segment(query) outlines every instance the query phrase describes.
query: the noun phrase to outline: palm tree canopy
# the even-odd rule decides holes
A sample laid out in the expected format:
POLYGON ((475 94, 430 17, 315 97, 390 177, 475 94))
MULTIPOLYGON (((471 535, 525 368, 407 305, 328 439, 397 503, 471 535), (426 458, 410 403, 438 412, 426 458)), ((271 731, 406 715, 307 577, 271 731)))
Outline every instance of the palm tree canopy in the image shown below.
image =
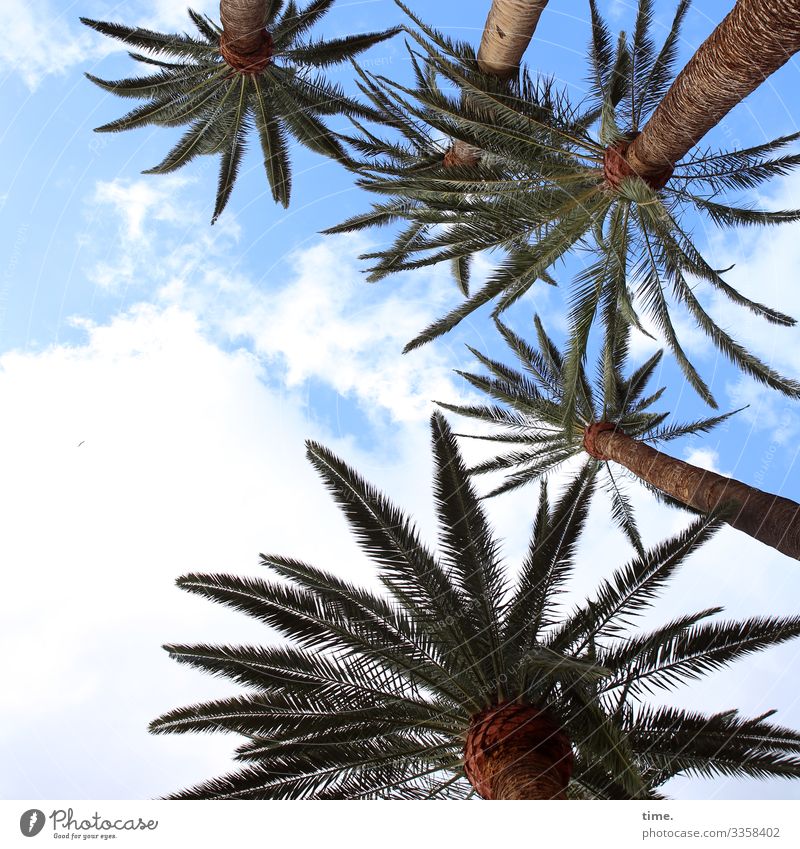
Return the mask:
POLYGON ((302 10, 293 2, 272 1, 264 3, 262 50, 240 55, 230 40, 226 43, 223 30, 204 16, 189 9, 189 15, 199 34, 162 34, 139 28, 81 18, 82 22, 105 35, 122 40, 136 50, 130 56, 156 70, 148 75, 109 82, 87 73, 88 79, 118 96, 148 101, 123 117, 97 128, 97 132, 115 132, 151 124, 170 127, 189 125, 187 130, 161 163, 143 173, 167 173, 180 168, 199 155, 220 154, 221 164, 212 224, 225 208, 238 173, 249 133, 255 129, 262 150, 267 177, 274 200, 285 207, 289 204, 291 179, 287 140, 289 135, 316 152, 346 162, 346 154, 338 138, 324 123, 323 117, 339 113, 353 117, 375 117, 375 113, 344 94, 342 88, 325 78, 322 68, 345 61, 395 34, 398 30, 359 34, 328 40, 308 40, 307 33, 329 10, 335 0, 313 0, 302 10))
POLYGON ((651 322, 677 360, 687 380, 708 404, 717 406, 710 390, 685 352, 672 318, 679 304, 724 355, 750 376, 791 396, 800 396, 800 382, 784 377, 745 348, 710 316, 696 292, 718 293, 774 324, 792 326, 795 319, 740 294, 702 255, 691 236, 688 214, 697 214, 722 227, 776 224, 800 219, 800 210, 764 211, 736 201, 735 193, 759 187, 774 176, 788 173, 800 165, 800 155, 784 151, 800 138, 797 133, 730 153, 701 149, 679 163, 662 185, 624 174, 622 151, 660 101, 672 80, 679 36, 689 2, 681 2, 664 43, 658 49, 652 38, 652 0, 640 0, 631 38, 622 33, 615 43, 593 1, 588 99, 574 107, 545 81, 533 85, 525 72, 504 87, 479 71, 472 52, 414 19, 420 32, 411 31, 421 51, 414 61, 421 67, 411 88, 374 74, 370 81, 391 106, 391 122, 422 123, 441 135, 492 153, 492 168, 479 161, 478 173, 411 170, 390 152, 377 151, 359 163, 361 186, 377 194, 407 226, 390 247, 372 254, 374 276, 450 261, 484 250, 503 250, 507 255, 482 287, 408 343, 408 351, 447 332, 478 307, 494 300, 496 317, 515 302, 538 280, 552 282, 551 269, 574 249, 589 249, 593 256, 572 284, 569 318, 571 339, 566 358, 567 387, 574 391, 593 323, 600 318, 608 333, 619 315, 639 330, 651 322))
MULTIPOLYGON (((424 107, 424 120, 410 120, 405 106, 386 90, 383 78, 369 75, 356 65, 361 90, 392 135, 379 135, 355 119, 350 119, 359 133, 342 136, 352 148, 349 166, 359 176, 358 185, 380 195, 390 195, 389 200, 374 203, 370 211, 352 217, 323 231, 327 234, 349 232, 401 222, 405 224, 389 249, 361 255, 361 259, 377 260, 370 269, 367 280, 375 283, 394 272, 410 267, 405 262, 421 246, 439 237, 443 222, 439 218, 428 220, 431 205, 437 205, 439 185, 455 180, 473 183, 507 184, 516 178, 516 171, 506 158, 463 141, 450 133, 450 128, 439 120, 439 114, 424 107)), ((398 4, 421 30, 447 55, 457 56, 465 74, 481 89, 502 98, 512 95, 514 104, 538 124, 548 121, 553 112, 565 117, 570 108, 566 99, 555 87, 552 80, 533 78, 524 69, 512 79, 502 79, 483 70, 472 46, 465 42, 456 41, 429 27, 398 0, 398 4)), ((409 50, 409 59, 419 87, 434 93, 438 99, 447 99, 439 84, 440 77, 433 63, 423 61, 413 50, 409 50)), ((443 258, 451 262, 455 279, 463 295, 468 298, 471 252, 464 251, 443 258)), ((467 212, 467 203, 451 192, 439 209, 455 216, 467 212)), ((528 244, 526 239, 515 239, 518 246, 528 244)), ((542 277, 554 283, 547 275, 542 277)))
POLYGON ((630 622, 649 608, 686 558, 714 533, 718 520, 706 516, 622 566, 583 603, 570 608, 560 599, 574 567, 575 547, 585 521, 594 479, 584 470, 553 505, 543 485, 528 551, 516 582, 512 584, 501 562, 497 545, 446 420, 437 412, 432 419, 435 503, 440 529, 438 558, 422 543, 411 520, 335 455, 317 443, 308 442, 308 456, 346 516, 360 545, 376 564, 385 593, 372 593, 330 573, 284 556, 261 555, 278 581, 195 574, 179 578, 180 587, 249 614, 292 641, 290 646, 166 645, 174 659, 247 686, 248 694, 171 711, 151 723, 152 732, 229 731, 246 737, 236 754, 244 769, 175 794, 173 798, 464 798, 473 792, 466 776, 476 761, 465 762, 465 736, 495 710, 513 711, 530 704, 545 712, 571 742, 572 769, 568 795, 577 798, 654 798, 663 783, 677 774, 773 776, 800 776, 800 734, 768 722, 768 715, 746 720, 733 711, 711 714, 645 705, 641 696, 691 681, 738 658, 800 634, 800 617, 764 617, 735 622, 714 621, 719 607, 684 615, 650 632, 630 632, 630 622))
MULTIPOLYGON (((578 375, 577 390, 568 397, 575 401, 571 407, 565 389, 565 356, 547 333, 539 317, 534 317, 537 344, 527 342, 499 321, 495 323, 501 335, 520 363, 520 371, 470 348, 489 375, 458 371, 470 384, 498 403, 491 405, 457 405, 437 401, 442 408, 501 428, 498 433, 468 437, 498 442, 508 448, 469 469, 474 474, 508 471, 506 479, 488 494, 494 496, 548 476, 574 457, 582 456, 588 474, 599 474, 611 501, 613 519, 640 553, 642 544, 623 478, 615 474, 608 462, 586 454, 584 439, 588 426, 607 422, 634 439, 656 444, 709 431, 738 411, 692 421, 666 424, 670 412, 652 410, 664 392, 663 387, 653 392, 647 389, 661 362, 663 351, 658 351, 628 374, 629 330, 623 324, 601 352, 593 381, 582 364, 578 375)), ((650 485, 641 481, 661 501, 689 509, 650 485)))

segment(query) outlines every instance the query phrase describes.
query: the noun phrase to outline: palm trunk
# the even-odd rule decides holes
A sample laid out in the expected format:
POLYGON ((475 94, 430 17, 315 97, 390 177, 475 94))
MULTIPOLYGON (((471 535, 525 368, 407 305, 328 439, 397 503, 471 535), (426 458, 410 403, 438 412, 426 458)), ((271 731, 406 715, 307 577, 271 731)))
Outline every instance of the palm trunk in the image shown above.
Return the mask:
POLYGON ((264 28, 269 0, 220 0, 220 18, 223 30, 220 46, 221 53, 226 62, 237 70, 251 73, 262 69, 271 56, 271 39, 264 28))
POLYGON ((698 50, 678 76, 644 128, 627 149, 626 158, 631 169, 645 179, 669 172, 725 115, 800 49, 800 4, 795 0, 738 0, 735 6, 698 50))
POLYGON ((485 73, 491 74, 503 79, 509 78, 517 71, 522 57, 532 37, 547 0, 493 0, 485 25, 477 58, 480 69, 485 73))
POLYGON ((733 527, 795 559, 800 559, 800 505, 789 499, 767 493, 743 483, 673 458, 617 430, 607 423, 601 423, 586 428, 584 444, 588 453, 597 458, 618 463, 662 492, 687 505, 706 513, 726 504, 731 505, 733 512, 727 522, 733 527))
MULTIPOLYGON (((493 75, 506 81, 518 71, 521 58, 531 39, 547 0, 493 0, 484 28, 477 58, 479 68, 484 73, 493 75)), ((454 140, 444 157, 444 167, 475 166, 480 160, 483 153, 480 149, 459 140, 454 140)))
POLYGON ((532 706, 511 702, 491 707, 474 717, 469 728, 465 749, 465 772, 476 791, 486 800, 564 799, 572 770, 573 756, 569 740, 547 713, 532 706))

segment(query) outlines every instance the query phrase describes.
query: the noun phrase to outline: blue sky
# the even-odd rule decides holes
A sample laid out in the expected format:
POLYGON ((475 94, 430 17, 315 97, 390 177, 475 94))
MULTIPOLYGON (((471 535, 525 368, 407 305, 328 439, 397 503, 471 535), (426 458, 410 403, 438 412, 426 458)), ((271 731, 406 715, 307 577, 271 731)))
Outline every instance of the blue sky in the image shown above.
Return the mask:
MULTIPOLYGON (((226 212, 211 228, 217 160, 203 159, 168 177, 141 176, 172 145, 172 133, 158 128, 101 137, 91 129, 120 115, 126 105, 85 81, 84 70, 112 80, 130 73, 132 63, 121 50, 78 24, 79 15, 180 31, 188 26, 182 2, 3 2, 0 152, 0 455, 3 531, 0 548, 7 571, 0 636, 8 683, 0 697, 0 795, 6 798, 147 798, 229 769, 232 739, 150 738, 146 722, 170 707, 232 692, 229 686, 176 666, 158 647, 166 641, 257 641, 265 636, 254 624, 173 589, 177 575, 199 569, 258 574, 258 551, 292 554, 370 583, 373 574, 303 457, 303 439, 313 437, 334 448, 414 515, 433 540, 427 423, 432 399, 458 401, 471 397, 453 369, 473 367, 465 344, 500 353, 486 314, 478 314, 440 341, 403 357, 399 350, 415 333, 458 301, 446 271, 425 271, 367 285, 357 256, 386 235, 323 237, 317 231, 367 207, 368 200, 340 167, 293 146, 293 207, 287 212, 272 205, 258 153, 250 151, 226 212)), ((800 410, 732 369, 686 321, 690 347, 724 408, 751 405, 718 434, 670 447, 673 454, 800 500, 797 454, 800 410)), ((796 563, 732 531, 723 531, 694 558, 659 607, 659 614, 723 603, 729 616, 795 612, 800 585, 796 563)), ((698 223, 696 235, 719 268, 737 263, 727 279, 752 296, 800 318, 800 224, 769 232, 705 233, 698 223)), ((761 654, 674 696, 676 701, 707 710, 738 706, 751 715, 775 707, 781 723, 800 727, 797 680, 800 645, 761 654)), ((744 147, 798 129, 798 60, 792 60, 709 134, 704 144, 744 147)), ((589 4, 551 0, 527 56, 531 64, 581 92, 589 4)), ((714 315, 779 371, 800 375, 800 331, 773 328, 712 299, 714 315)), ((598 502, 583 547, 579 595, 630 554, 598 502)), ((530 488, 489 503, 490 513, 513 566, 526 543, 535 492, 530 488)), ((397 24, 403 16, 390 0, 337 4, 318 34, 335 35, 397 24)), ((702 798, 798 798, 797 784, 691 780, 673 786, 675 796, 702 798)), ((446 2, 415 9, 452 36, 478 42, 489 2, 446 2)), ((508 319, 522 333, 538 311, 556 335, 563 329, 567 273, 560 289, 534 290, 517 304, 508 319)), ((681 53, 683 63, 733 4, 698 0, 688 17, 681 53)), ((645 538, 651 544, 679 528, 686 519, 636 494, 645 538)), ((664 406, 683 419, 705 413, 670 361, 659 378, 669 385, 664 406)), ((397 38, 366 55, 368 66, 402 81, 408 70, 402 39, 397 38)), ((775 208, 798 206, 800 176, 775 181, 757 201, 775 208)), ((634 6, 618 0, 599 4, 615 28, 630 27, 634 6)), ((659 21, 666 21, 673 4, 658 3, 659 21)), ((477 273, 487 273, 494 258, 485 257, 477 273)), ((214 2, 193 7, 216 15, 214 2)))

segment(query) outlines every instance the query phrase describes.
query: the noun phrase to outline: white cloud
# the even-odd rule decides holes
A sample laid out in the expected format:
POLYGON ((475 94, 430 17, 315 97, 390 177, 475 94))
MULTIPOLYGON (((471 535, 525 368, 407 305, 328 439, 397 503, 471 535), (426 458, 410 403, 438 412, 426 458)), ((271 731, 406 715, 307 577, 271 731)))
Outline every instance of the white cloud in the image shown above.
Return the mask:
POLYGON ((687 449, 684 455, 685 461, 691 465, 721 474, 725 474, 720 471, 718 464, 719 462, 719 455, 717 451, 710 449, 703 448, 701 449, 687 449))
POLYGON ((72 7, 58 11, 48 0, 4 0, 0 10, 0 29, 4 35, 0 43, 0 59, 6 67, 16 72, 30 90, 35 90, 43 78, 50 74, 61 74, 93 55, 92 40, 88 32, 74 25, 75 14, 72 7))
POLYGON ((0 556, 8 566, 0 605, 5 676, 15 683, 0 693, 0 742, 4 763, 23 762, 28 776, 4 770, 2 796, 141 797, 163 792, 229 768, 230 742, 167 744, 146 734, 146 722, 170 707, 231 691, 230 686, 179 670, 161 654, 159 644, 168 641, 262 642, 270 633, 241 617, 179 592, 172 585, 178 574, 198 570, 259 574, 258 551, 290 554, 336 569, 359 582, 374 583, 372 571, 345 530, 343 521, 304 457, 303 437, 318 437, 377 479, 408 475, 417 497, 427 488, 428 457, 418 451, 380 470, 309 420, 303 406, 261 383, 262 366, 247 352, 225 353, 204 339, 195 317, 183 310, 142 305, 105 326, 86 325, 89 340, 79 347, 57 346, 38 354, 9 353, 0 358, 0 391, 4 408, 15 412, 0 421, 0 463, 5 471, 0 506, 5 519, 0 556), (87 752, 104 750, 101 770, 87 752), (75 750, 75 734, 80 735, 81 761, 75 750))
POLYGON ((92 202, 99 205, 108 205, 121 220, 123 241, 124 246, 132 251, 141 249, 142 243, 146 242, 143 224, 146 218, 151 226, 156 223, 169 222, 173 223, 181 219, 180 213, 176 205, 171 200, 178 191, 190 182, 189 178, 173 175, 166 175, 157 180, 132 180, 118 179, 107 182, 98 182, 92 202))
MULTIPOLYGON (((0 10, 0 28, 4 34, 0 44, 0 58, 11 71, 18 74, 29 89, 33 92, 47 76, 64 74, 78 64, 98 60, 112 53, 126 50, 122 43, 91 32, 77 21, 80 15, 101 20, 144 26, 158 31, 181 32, 194 29, 187 16, 184 4, 177 4, 171 0, 149 0, 132 7, 116 4, 94 4, 80 8, 75 3, 65 7, 58 7, 48 0, 3 0, 0 10)), ((191 5, 195 10, 216 17, 218 13, 218 4, 205 0, 198 0, 191 5)))
POLYGON ((451 370, 473 360, 460 342, 454 348, 448 337, 402 357, 401 352, 406 343, 456 301, 455 285, 444 268, 401 277, 377 286, 366 285, 357 256, 371 246, 359 235, 346 235, 316 240, 279 258, 256 279, 247 274, 247 265, 232 253, 240 232, 234 216, 226 214, 213 229, 206 226, 202 211, 185 201, 185 181, 174 178, 154 185, 150 180, 116 180, 98 185, 94 195, 92 228, 102 219, 115 235, 106 241, 94 238, 108 252, 86 269, 87 277, 103 289, 147 288, 160 303, 187 307, 226 340, 247 344, 277 367, 288 388, 295 389, 314 379, 324 382, 344 398, 356 400, 366 414, 376 418, 386 415, 397 421, 424 420, 430 415, 431 400, 464 400, 464 384, 451 370))
POLYGON ((284 365, 287 387, 297 387, 312 378, 323 381, 343 396, 356 398, 364 410, 378 413, 385 410, 396 420, 423 420, 429 416, 431 399, 450 400, 458 395, 451 369, 464 356, 443 346, 429 346, 401 356, 404 344, 441 312, 454 285, 440 271, 378 291, 365 285, 354 258, 366 248, 364 240, 348 236, 322 241, 291 256, 292 280, 276 292, 251 292, 251 298, 234 297, 240 308, 230 308, 220 324, 233 338, 251 338, 258 352, 284 365))

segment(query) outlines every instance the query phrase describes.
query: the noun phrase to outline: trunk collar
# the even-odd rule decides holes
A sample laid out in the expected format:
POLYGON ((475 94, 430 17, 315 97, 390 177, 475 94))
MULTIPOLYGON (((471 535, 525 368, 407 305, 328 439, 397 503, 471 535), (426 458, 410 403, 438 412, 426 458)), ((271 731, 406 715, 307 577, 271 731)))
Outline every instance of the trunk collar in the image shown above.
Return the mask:
POLYGON ((626 178, 633 176, 638 176, 652 189, 657 191, 663 188, 672 176, 673 168, 669 166, 657 172, 647 175, 637 174, 628 162, 627 151, 632 143, 640 133, 636 132, 629 134, 624 138, 606 148, 603 160, 603 173, 606 185, 614 190, 618 190, 622 181, 626 178))
POLYGON ((602 461, 610 459, 599 448, 596 443, 597 435, 603 432, 616 431, 623 432, 614 422, 600 421, 591 424, 585 427, 584 431, 583 442, 584 448, 588 454, 594 458, 602 461))
POLYGON ((239 73, 252 75, 261 72, 271 63, 273 54, 273 40, 270 33, 265 29, 262 31, 261 44, 255 51, 247 53, 239 52, 223 31, 221 35, 219 47, 221 56, 229 66, 239 73))
POLYGON ((497 792, 504 780, 511 778, 510 773, 522 769, 538 774, 550 790, 551 798, 564 798, 573 768, 573 754, 569 738, 548 710, 515 702, 503 702, 489 707, 472 717, 465 744, 464 765, 466 777, 483 799, 498 798, 497 792))
POLYGON ((481 152, 476 148, 466 143, 451 143, 443 156, 442 163, 445 168, 462 167, 471 167, 475 166, 479 163, 481 156, 481 152))

